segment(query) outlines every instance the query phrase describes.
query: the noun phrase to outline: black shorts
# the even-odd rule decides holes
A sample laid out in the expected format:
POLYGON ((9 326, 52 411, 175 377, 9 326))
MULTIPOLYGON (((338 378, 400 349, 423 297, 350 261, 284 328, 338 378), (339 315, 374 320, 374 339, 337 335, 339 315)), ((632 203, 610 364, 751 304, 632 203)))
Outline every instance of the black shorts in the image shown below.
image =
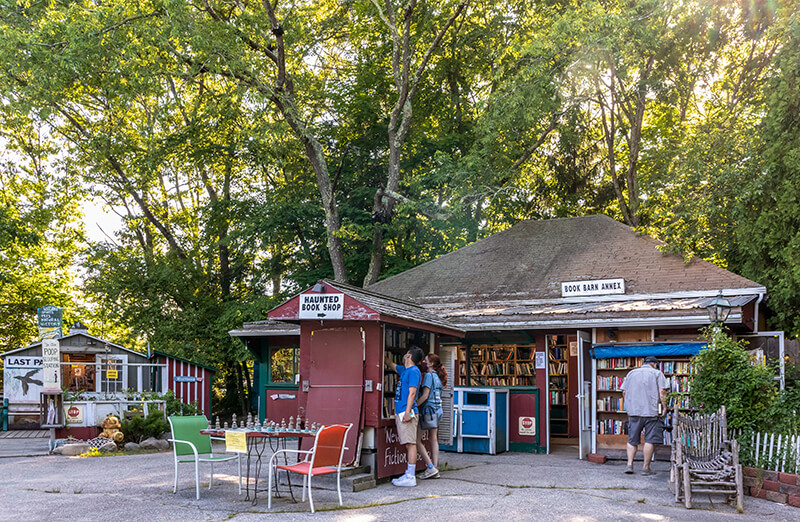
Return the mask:
POLYGON ((644 429, 645 437, 645 443, 656 444, 663 444, 663 425, 662 420, 658 417, 650 417, 628 416, 628 443, 634 446, 641 444, 641 433, 644 429))

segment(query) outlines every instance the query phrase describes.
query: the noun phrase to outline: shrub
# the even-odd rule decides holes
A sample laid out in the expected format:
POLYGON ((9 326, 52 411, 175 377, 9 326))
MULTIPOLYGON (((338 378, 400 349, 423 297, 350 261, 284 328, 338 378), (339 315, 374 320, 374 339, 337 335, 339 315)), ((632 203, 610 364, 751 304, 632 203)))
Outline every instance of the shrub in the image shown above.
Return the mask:
POLYGON ((201 413, 195 402, 188 404, 181 401, 175 394, 173 390, 168 390, 164 395, 154 395, 152 399, 162 400, 166 401, 165 407, 167 416, 179 415, 179 416, 200 414, 201 413))
POLYGON ((742 341, 735 341, 718 327, 711 327, 704 333, 710 341, 708 348, 700 352, 694 361, 696 372, 692 385, 691 395, 694 403, 698 404, 704 413, 712 413, 722 405, 726 407, 729 428, 750 428, 758 430, 772 429, 771 419, 775 402, 778 395, 776 382, 772 370, 763 366, 753 365, 742 341))
POLYGON ((134 442, 138 443, 150 437, 160 437, 164 432, 169 431, 169 426, 167 422, 164 418, 163 412, 157 411, 153 411, 147 417, 137 416, 122 422, 121 429, 125 437, 125 442, 134 442))

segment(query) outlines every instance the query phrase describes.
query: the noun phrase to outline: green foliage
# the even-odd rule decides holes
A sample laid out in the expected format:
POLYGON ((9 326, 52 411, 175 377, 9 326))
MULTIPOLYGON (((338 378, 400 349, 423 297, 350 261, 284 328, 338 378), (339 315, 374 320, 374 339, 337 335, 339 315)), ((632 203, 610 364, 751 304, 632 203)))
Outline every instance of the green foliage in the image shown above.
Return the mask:
POLYGON ((158 438, 165 432, 169 431, 169 426, 164 417, 164 413, 160 411, 153 411, 146 417, 140 416, 136 416, 122 422, 120 430, 124 433, 125 442, 133 442, 138 443, 148 438, 153 437, 158 438))
POLYGON ((773 370, 752 363, 742 341, 735 341, 718 327, 712 326, 704 333, 709 340, 708 348, 700 352, 693 361, 696 374, 693 379, 691 391, 692 401, 700 407, 703 412, 712 413, 724 405, 727 413, 728 424, 731 429, 748 428, 766 430, 771 429, 773 419, 770 415, 777 395, 777 388, 773 370))
POLYGON ((194 415, 202 413, 199 410, 196 403, 186 404, 176 397, 174 391, 170 390, 158 398, 166 401, 166 416, 168 417, 174 415, 194 415))
MULTIPOLYGON (((65 307, 65 323, 78 318, 90 325, 92 333, 127 346, 153 348, 218 368, 218 388, 226 393, 213 408, 223 415, 247 410, 249 352, 226 332, 257 319, 288 294, 333 274, 318 175, 309 157, 309 136, 318 141, 342 226, 333 233, 341 241, 349 280, 363 281, 374 248, 373 232, 382 231, 383 276, 395 274, 524 220, 601 213, 621 218, 625 206, 638 198, 640 229, 668 242, 670 249, 707 259, 767 286, 778 327, 800 335, 798 203, 799 69, 797 0, 747 3, 690 1, 472 2, 433 52, 414 95, 410 130, 400 148, 398 199, 387 219, 372 212, 375 196, 393 162, 387 142, 388 117, 398 95, 391 63, 393 45, 375 2, 369 0, 304 2, 291 0, 276 5, 293 92, 276 92, 275 33, 262 3, 201 3, 110 0, 102 2, 7 2, 0 6, 0 139, 4 149, 0 175, 0 350, 23 345, 35 336, 35 308, 50 302, 65 307), (91 196, 123 216, 123 229, 101 244, 85 244, 78 223, 83 186, 91 186, 91 196), (635 136, 637 101, 642 101, 641 136, 635 136), (619 172, 621 194, 615 192, 611 172, 619 172), (75 287, 74 273, 81 272, 82 288, 75 287)), ((425 1, 410 12, 412 70, 457 2, 425 1)), ((376 3, 402 17, 401 2, 376 3)), ((791 408, 791 395, 779 400, 791 408)))
POLYGON ((800 198, 800 79, 800 22, 796 21, 776 60, 774 73, 768 85, 766 98, 769 109, 759 129, 762 139, 758 155, 752 163, 749 180, 744 185, 743 195, 738 206, 740 220, 736 238, 739 248, 739 260, 744 275, 765 285, 770 293, 769 308, 774 312, 776 329, 785 329, 793 336, 800 335, 800 265, 796 262, 800 254, 800 215, 797 211, 800 198))
POLYGON ((80 296, 71 267, 76 263, 81 239, 80 213, 75 196, 79 196, 80 189, 71 177, 56 175, 44 169, 50 159, 48 150, 27 149, 28 156, 13 150, 24 145, 25 140, 32 138, 22 129, 17 129, 18 135, 5 127, 5 111, 0 107, 0 140, 8 143, 9 152, 0 156, 0 352, 27 345, 37 337, 36 316, 37 308, 50 303, 64 308, 64 323, 69 326, 80 311, 78 304, 80 296))

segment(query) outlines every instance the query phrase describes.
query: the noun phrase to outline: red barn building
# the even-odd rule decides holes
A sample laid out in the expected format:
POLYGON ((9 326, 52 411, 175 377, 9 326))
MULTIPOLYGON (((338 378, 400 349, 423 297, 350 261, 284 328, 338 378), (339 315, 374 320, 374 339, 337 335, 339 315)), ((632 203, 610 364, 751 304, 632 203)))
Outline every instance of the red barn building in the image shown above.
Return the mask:
POLYGON ((177 398, 188 404, 195 403, 198 409, 211 419, 211 388, 216 370, 202 365, 161 352, 156 351, 151 354, 151 362, 162 366, 154 367, 155 383, 160 383, 160 389, 162 393, 168 390, 173 390, 177 398))

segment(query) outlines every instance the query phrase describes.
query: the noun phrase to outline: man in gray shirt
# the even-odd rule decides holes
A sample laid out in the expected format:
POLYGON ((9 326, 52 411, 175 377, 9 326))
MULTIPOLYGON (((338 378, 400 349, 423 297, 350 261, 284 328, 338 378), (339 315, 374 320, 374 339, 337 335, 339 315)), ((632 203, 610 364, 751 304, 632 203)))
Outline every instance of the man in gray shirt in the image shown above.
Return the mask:
POLYGON ((633 474, 633 463, 638 446, 641 442, 641 431, 645 431, 645 442, 643 450, 644 462, 642 475, 653 475, 650 466, 656 443, 663 443, 663 422, 661 417, 666 414, 666 397, 669 384, 663 373, 657 369, 658 359, 653 356, 647 356, 642 366, 629 372, 622 385, 624 404, 628 419, 627 465, 625 473, 633 474), (660 402, 662 406, 662 411, 657 410, 660 402))

